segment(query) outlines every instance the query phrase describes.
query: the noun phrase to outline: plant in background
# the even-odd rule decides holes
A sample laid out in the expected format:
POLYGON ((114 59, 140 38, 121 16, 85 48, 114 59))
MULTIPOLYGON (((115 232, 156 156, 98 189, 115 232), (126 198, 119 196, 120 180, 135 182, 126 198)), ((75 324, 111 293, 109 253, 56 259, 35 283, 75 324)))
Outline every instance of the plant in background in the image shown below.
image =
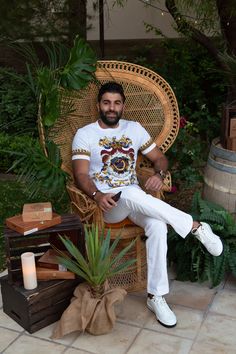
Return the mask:
MULTIPOLYGON (((69 112, 73 111, 73 104, 68 98, 68 92, 71 90, 79 90, 85 88, 94 78, 93 74, 96 69, 96 57, 95 53, 85 41, 77 36, 75 39, 73 48, 70 50, 63 45, 44 46, 49 62, 48 66, 41 63, 33 47, 27 44, 14 45, 17 51, 29 61, 26 65, 28 77, 21 80, 33 91, 38 107, 38 127, 39 131, 40 147, 36 144, 25 149, 24 153, 18 154, 19 158, 16 160, 11 169, 12 171, 17 166, 22 166, 21 171, 20 180, 24 179, 27 183, 27 188, 31 189, 32 195, 37 194, 41 187, 46 188, 49 195, 61 191, 62 186, 65 185, 69 175, 61 169, 62 164, 59 147, 49 139, 49 132, 58 118, 65 117, 69 112)), ((20 76, 12 74, 15 78, 20 76)))
POLYGON ((116 238, 110 246, 110 229, 105 236, 104 232, 99 233, 97 225, 92 225, 91 227, 85 226, 85 254, 84 256, 70 240, 59 236, 69 253, 73 257, 72 259, 62 251, 57 250, 60 255, 58 259, 60 263, 86 281, 86 283, 82 283, 75 289, 73 301, 63 314, 53 334, 53 338, 60 338, 69 333, 76 331, 86 331, 93 334, 103 334, 109 332, 113 327, 116 318, 114 310, 114 304, 119 301, 123 300, 126 293, 125 289, 115 288, 109 289, 107 280, 117 274, 123 271, 137 261, 134 259, 126 260, 122 262, 122 259, 125 255, 134 245, 135 240, 119 252, 116 250, 120 237, 116 238))
POLYGON ((236 223, 232 215, 219 205, 203 200, 198 191, 194 196, 192 204, 192 215, 194 220, 200 220, 210 224, 214 232, 220 236, 224 245, 223 253, 217 257, 210 255, 196 238, 189 236, 184 240, 180 238, 173 230, 170 231, 168 239, 169 248, 168 253, 168 258, 169 262, 175 264, 178 280, 188 280, 201 282, 205 281, 209 281, 213 287, 217 286, 224 278, 226 273, 231 271, 234 276, 236 276, 236 223))
POLYGON ((168 158, 170 162, 170 166, 173 176, 175 183, 185 185, 183 186, 189 187, 196 184, 197 182, 202 181, 202 170, 205 163, 207 147, 206 143, 201 140, 198 129, 194 124, 188 121, 185 117, 180 117, 180 128, 179 133, 176 140, 168 153, 168 158))
POLYGON ((199 131, 200 137, 209 144, 214 136, 218 136, 220 131, 220 108, 225 99, 226 92, 225 83, 225 76, 217 70, 217 65, 206 50, 201 46, 187 39, 169 39, 165 38, 161 43, 161 48, 156 55, 151 53, 152 49, 148 47, 136 51, 136 57, 133 61, 151 69, 160 74, 170 85, 174 91, 177 99, 181 115, 188 117, 188 121, 195 124, 199 131), (148 59, 153 57, 155 55, 155 60, 148 59))
POLYGON ((37 112, 37 104, 33 95, 29 87, 24 84, 25 75, 20 74, 16 77, 12 75, 14 75, 14 71, 9 68, 0 68, 0 131, 10 135, 22 134, 34 136, 37 135, 37 126, 36 122, 37 112))

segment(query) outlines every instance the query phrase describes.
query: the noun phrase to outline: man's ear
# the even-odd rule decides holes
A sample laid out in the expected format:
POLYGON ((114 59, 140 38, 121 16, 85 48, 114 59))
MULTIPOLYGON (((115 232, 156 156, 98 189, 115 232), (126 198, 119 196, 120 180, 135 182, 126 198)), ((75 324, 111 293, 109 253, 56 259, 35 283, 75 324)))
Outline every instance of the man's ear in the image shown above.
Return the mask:
POLYGON ((98 111, 98 113, 100 109, 98 101, 96 105, 98 111))

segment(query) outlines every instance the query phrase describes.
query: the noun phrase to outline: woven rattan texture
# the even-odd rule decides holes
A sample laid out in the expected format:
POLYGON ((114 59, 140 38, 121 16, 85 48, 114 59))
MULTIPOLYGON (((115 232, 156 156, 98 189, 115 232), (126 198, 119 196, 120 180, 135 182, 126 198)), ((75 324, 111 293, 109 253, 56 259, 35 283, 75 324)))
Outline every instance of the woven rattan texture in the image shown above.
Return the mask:
POLYGON ((65 107, 71 107, 73 104, 73 113, 65 114, 56 123, 50 133, 51 138, 61 147, 61 152, 64 166, 67 170, 71 170, 71 142, 78 128, 97 120, 98 116, 96 105, 97 94, 101 83, 113 80, 122 84, 126 95, 125 114, 125 119, 138 121, 145 127, 162 151, 166 152, 173 143, 177 135, 179 127, 179 114, 177 102, 174 94, 170 86, 162 77, 150 70, 137 65, 123 62, 111 61, 99 61, 96 73, 97 82, 91 84, 85 90, 77 92, 72 92, 64 98, 64 111, 66 111, 65 107))

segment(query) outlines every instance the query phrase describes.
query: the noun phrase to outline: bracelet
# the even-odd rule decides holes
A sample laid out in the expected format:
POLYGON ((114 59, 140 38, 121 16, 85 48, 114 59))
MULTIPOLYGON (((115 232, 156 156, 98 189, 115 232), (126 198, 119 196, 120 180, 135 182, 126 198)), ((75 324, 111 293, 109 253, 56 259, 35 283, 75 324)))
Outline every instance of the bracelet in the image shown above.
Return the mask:
POLYGON ((166 176, 166 172, 162 170, 160 170, 156 173, 158 173, 163 180, 164 180, 166 176))
POLYGON ((92 195, 92 199, 94 199, 97 193, 101 191, 97 190, 93 192, 92 195))

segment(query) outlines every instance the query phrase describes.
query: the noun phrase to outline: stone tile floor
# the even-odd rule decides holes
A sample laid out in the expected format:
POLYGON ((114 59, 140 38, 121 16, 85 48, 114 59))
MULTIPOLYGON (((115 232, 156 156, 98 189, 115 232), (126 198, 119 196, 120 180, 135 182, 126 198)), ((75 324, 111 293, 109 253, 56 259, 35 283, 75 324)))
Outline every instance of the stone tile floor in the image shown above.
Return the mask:
POLYGON ((82 334, 74 333, 59 340, 51 340, 50 337, 55 324, 50 325, 33 334, 27 332, 3 312, 1 297, 0 301, 0 353, 9 354, 42 354, 47 353, 86 354, 152 354, 157 353, 172 354, 236 354, 236 279, 229 275, 223 284, 214 289, 210 289, 207 284, 198 284, 187 282, 180 282, 175 280, 170 271, 170 294, 165 298, 174 310, 179 321, 175 328, 169 329, 162 327, 155 319, 154 315, 145 307, 146 297, 145 292, 128 294, 123 303, 116 306, 117 321, 112 332, 101 336, 93 336, 86 333, 82 334))

